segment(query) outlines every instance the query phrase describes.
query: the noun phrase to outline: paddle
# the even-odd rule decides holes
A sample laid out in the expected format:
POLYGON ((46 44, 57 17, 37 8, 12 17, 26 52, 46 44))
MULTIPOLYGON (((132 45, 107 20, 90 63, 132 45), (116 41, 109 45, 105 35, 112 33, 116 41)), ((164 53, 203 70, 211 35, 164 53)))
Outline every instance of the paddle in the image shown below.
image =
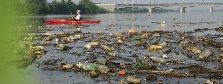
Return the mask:
POLYGON ((72 11, 70 15, 72 16, 72 11))
POLYGON ((72 13, 72 11, 71 14, 70 14, 73 20, 72 13))

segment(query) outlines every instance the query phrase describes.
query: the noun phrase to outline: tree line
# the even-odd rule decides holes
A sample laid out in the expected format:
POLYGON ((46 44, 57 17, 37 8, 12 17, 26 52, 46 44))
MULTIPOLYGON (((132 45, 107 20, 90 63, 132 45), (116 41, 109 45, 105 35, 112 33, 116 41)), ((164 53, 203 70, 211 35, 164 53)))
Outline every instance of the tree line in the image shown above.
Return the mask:
POLYGON ((21 5, 16 7, 18 7, 22 10, 24 14, 67 14, 76 13, 76 10, 82 10, 80 11, 84 14, 90 14, 105 13, 110 12, 105 9, 100 7, 99 7, 89 0, 80 0, 78 5, 70 0, 67 1, 61 0, 61 2, 57 2, 56 0, 51 3, 47 3, 46 0, 20 0, 21 5))

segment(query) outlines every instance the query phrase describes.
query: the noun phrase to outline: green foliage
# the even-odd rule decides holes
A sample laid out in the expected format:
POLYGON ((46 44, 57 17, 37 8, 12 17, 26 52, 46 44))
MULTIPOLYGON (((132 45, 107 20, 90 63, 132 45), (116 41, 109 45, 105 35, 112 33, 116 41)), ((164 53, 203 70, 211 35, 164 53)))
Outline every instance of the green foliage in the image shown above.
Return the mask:
POLYGON ((51 3, 47 3, 46 0, 25 0, 25 4, 24 2, 23 6, 19 6, 25 10, 28 10, 29 12, 25 14, 66 14, 75 13, 77 9, 78 10, 81 10, 83 14, 84 13, 90 14, 99 13, 104 13, 108 12, 104 9, 97 6, 89 0, 81 0, 79 1, 79 5, 76 4, 70 0, 66 1, 58 2, 56 0, 51 3), (24 8, 25 7, 27 8, 24 8))
MULTIPOLYGON (((32 83, 35 81, 31 79, 36 79, 36 75, 35 77, 24 73, 28 73, 26 72, 30 70, 19 70, 15 67, 21 63, 28 64, 33 61, 23 59, 23 57, 25 57, 22 50, 26 50, 23 47, 24 42, 21 41, 20 36, 23 36, 20 34, 27 34, 27 33, 28 28, 26 27, 32 24, 28 24, 34 21, 32 20, 27 20, 27 18, 23 18, 22 16, 29 13, 28 9, 30 8, 26 2, 26 0, 1 0, 0 3, 1 7, 0 8, 1 13, 0 14, 0 23, 1 21, 0 29, 1 33, 0 34, 0 41, 1 47, 0 55, 2 60, 0 62, 0 74, 1 84, 27 84, 32 83)), ((32 72, 32 74, 35 74, 35 72, 32 72)), ((39 0, 35 0, 37 1, 39 0)))
POLYGON ((93 13, 103 13, 108 12, 106 10, 101 8, 97 6, 89 0, 80 0, 79 2, 80 10, 84 11, 82 12, 84 13, 88 13, 92 14, 93 13))

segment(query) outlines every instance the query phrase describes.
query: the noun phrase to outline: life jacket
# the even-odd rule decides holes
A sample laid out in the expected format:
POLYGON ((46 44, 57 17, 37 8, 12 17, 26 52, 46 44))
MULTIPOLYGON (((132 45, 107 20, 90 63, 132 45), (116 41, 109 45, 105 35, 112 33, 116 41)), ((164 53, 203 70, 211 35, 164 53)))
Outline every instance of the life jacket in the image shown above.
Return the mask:
POLYGON ((82 20, 82 15, 81 18, 78 20, 82 20))

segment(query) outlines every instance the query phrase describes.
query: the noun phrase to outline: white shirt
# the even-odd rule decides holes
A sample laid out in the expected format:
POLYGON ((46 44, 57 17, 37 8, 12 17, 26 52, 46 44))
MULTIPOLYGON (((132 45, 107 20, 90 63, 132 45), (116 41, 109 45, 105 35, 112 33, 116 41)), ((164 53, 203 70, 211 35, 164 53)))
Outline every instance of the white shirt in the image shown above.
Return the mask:
POLYGON ((81 15, 77 15, 76 18, 79 20, 81 17, 81 15))

